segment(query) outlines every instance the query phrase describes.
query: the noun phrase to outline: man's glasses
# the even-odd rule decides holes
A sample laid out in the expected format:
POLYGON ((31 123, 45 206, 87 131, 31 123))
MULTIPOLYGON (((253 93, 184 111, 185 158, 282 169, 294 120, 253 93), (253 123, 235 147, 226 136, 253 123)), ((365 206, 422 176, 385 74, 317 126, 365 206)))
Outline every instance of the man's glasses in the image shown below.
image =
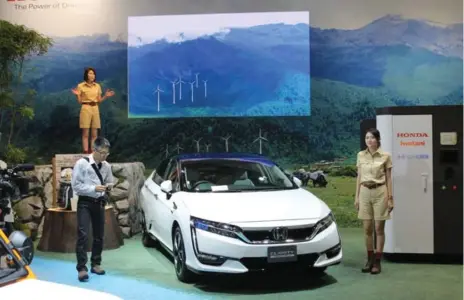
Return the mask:
POLYGON ((107 152, 102 152, 96 151, 99 155, 106 156, 107 156, 111 153, 107 152))

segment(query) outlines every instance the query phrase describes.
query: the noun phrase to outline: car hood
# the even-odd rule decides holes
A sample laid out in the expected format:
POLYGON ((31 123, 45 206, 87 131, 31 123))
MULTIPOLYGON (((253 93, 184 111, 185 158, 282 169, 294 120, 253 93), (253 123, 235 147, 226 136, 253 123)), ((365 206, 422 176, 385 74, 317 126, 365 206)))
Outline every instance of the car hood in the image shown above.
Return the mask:
POLYGON ((330 212, 325 203, 308 191, 303 189, 294 189, 296 190, 272 191, 246 192, 230 193, 186 193, 182 199, 188 209, 191 216, 209 220, 230 223, 289 220, 316 219, 330 212))

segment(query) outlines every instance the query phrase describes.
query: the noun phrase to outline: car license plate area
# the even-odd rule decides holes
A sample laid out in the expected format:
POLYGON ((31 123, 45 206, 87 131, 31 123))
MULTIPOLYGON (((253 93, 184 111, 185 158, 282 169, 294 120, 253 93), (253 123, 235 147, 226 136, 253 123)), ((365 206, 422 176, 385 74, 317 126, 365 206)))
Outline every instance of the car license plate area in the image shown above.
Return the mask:
POLYGON ((280 246, 270 247, 268 248, 268 252, 267 259, 268 263, 276 263, 293 262, 297 261, 297 246, 293 245, 291 246, 280 246))

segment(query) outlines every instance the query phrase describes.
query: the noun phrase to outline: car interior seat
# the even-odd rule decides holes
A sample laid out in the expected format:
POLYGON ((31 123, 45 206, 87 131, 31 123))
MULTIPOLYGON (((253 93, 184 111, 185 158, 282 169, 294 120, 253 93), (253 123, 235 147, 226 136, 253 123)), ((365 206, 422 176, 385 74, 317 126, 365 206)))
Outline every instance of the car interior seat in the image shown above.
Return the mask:
POLYGON ((245 186, 249 186, 253 187, 255 186, 253 182, 248 178, 248 171, 245 171, 245 172, 241 174, 238 180, 237 180, 233 183, 234 185, 245 186))

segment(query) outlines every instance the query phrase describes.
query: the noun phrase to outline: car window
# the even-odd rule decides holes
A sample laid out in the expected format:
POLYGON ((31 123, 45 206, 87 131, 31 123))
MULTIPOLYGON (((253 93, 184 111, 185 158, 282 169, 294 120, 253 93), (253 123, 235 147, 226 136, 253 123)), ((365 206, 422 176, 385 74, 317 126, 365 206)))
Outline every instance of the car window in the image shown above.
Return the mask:
POLYGON ((182 171, 185 177, 185 181, 182 186, 186 191, 195 192, 203 192, 218 191, 224 192, 229 191, 254 191, 275 190, 294 189, 298 188, 284 172, 275 164, 271 162, 263 162, 258 160, 230 159, 204 159, 206 160, 188 161, 183 163, 182 167, 182 171))
POLYGON ((178 170, 177 161, 173 160, 174 161, 171 161, 167 169, 166 174, 164 177, 165 180, 171 180, 173 184, 173 188, 174 190, 178 190, 179 177, 178 170))
POLYGON ((160 163, 153 176, 152 179, 156 184, 160 185, 164 180, 164 175, 166 171, 168 164, 170 161, 170 159, 165 159, 160 163))
POLYGON ((176 161, 172 160, 169 163, 167 169, 166 167, 165 175, 163 176, 165 179, 166 180, 170 179, 170 177, 176 169, 176 161))

